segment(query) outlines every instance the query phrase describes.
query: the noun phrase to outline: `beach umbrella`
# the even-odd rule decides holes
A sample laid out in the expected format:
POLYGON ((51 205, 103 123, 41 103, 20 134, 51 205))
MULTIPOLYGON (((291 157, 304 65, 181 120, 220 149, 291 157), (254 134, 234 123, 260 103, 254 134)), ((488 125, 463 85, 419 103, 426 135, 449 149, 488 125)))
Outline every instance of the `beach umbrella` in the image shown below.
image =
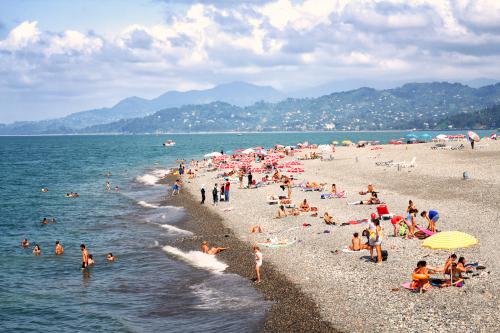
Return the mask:
POLYGON ((436 139, 443 141, 447 141, 449 140, 447 135, 443 134, 440 134, 436 136, 436 139))
POLYGON ((248 154, 256 152, 253 150, 255 149, 249 148, 244 150, 240 153, 244 154, 248 154))
POLYGON ((337 145, 340 143, 337 141, 332 141, 332 145, 337 145))
POLYGON ((207 158, 214 157, 219 157, 223 155, 219 152, 214 152, 210 153, 203 156, 207 158))
POLYGON ((425 133, 421 135, 420 138, 421 140, 426 141, 430 141, 431 137, 429 134, 425 133))
MULTIPOLYGON (((463 232, 457 231, 443 231, 435 234, 429 237, 422 242, 422 246, 435 250, 452 250, 462 248, 466 248, 478 244, 478 240, 473 236, 469 234, 463 232)), ((453 275, 450 271, 450 281, 452 282, 453 275)))
POLYGON ((352 144, 353 143, 349 140, 346 140, 342 141, 342 144, 346 146, 348 146, 352 144))
POLYGON ((490 138, 493 140, 497 140, 497 135, 498 134, 494 133, 492 134, 491 134, 490 138))
POLYGON ((468 136, 470 140, 478 142, 479 140, 480 142, 480 138, 478 134, 472 131, 468 131, 468 136))

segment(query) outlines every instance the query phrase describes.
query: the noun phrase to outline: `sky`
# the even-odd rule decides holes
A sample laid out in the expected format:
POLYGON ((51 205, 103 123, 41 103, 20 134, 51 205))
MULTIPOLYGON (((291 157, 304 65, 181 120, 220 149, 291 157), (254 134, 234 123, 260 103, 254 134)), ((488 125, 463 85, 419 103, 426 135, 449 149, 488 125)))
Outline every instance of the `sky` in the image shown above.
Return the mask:
POLYGON ((484 77, 500 79, 500 0, 256 0, 252 1, 222 0, 177 1, 173 0, 1 0, 0 5, 0 123, 60 117, 77 111, 113 105, 122 99, 131 96, 153 98, 169 90, 201 89, 233 81, 244 81, 261 85, 270 85, 286 92, 303 89, 343 80, 402 82, 425 80, 467 80, 484 77))

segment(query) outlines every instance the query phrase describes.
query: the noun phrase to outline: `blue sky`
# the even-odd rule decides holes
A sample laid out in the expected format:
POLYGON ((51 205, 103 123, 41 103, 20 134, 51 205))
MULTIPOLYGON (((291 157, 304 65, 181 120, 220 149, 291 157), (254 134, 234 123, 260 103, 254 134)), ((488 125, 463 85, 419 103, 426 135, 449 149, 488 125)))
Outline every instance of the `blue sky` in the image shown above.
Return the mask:
POLYGON ((123 98, 134 95, 150 98, 169 90, 183 90, 207 87, 236 80, 269 85, 285 91, 290 91, 343 80, 400 82, 418 80, 467 80, 482 77, 500 79, 500 0, 260 0, 248 1, 100 0, 47 1, 35 0, 1 0, 0 5, 0 122, 54 118, 82 110, 112 105, 123 98))

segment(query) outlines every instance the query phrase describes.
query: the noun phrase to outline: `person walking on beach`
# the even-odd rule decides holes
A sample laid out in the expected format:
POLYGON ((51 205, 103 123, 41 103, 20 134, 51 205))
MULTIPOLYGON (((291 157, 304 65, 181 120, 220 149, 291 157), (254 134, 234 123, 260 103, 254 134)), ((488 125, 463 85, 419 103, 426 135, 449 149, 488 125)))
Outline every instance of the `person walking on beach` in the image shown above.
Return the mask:
POLYGON ((64 250, 62 246, 59 241, 56 241, 55 250, 55 254, 58 255, 62 255, 64 252, 64 250))
POLYGON ((204 183, 201 187, 201 204, 204 204, 206 198, 205 193, 205 186, 204 183))
POLYGON ((255 266, 256 278, 255 282, 258 283, 262 282, 261 281, 260 272, 260 267, 262 266, 263 260, 263 256, 261 252, 260 253, 260 249, 258 246, 254 246, 253 249, 255 257, 255 266))
POLYGON ((240 169, 238 177, 239 179, 239 188, 241 189, 243 188, 243 184, 244 172, 245 171, 241 170, 240 169))
POLYGON ((230 187, 230 183, 229 179, 226 179, 225 187, 224 192, 224 198, 225 202, 229 202, 230 187))
POLYGON ((218 200, 218 186, 219 185, 215 184, 213 190, 212 189, 213 201, 213 205, 216 206, 217 206, 218 200))
POLYGON ((253 180, 253 176, 250 170, 248 173, 248 189, 250 189, 252 185, 253 180))
POLYGON ((86 248, 85 244, 81 244, 80 247, 80 248, 82 252, 82 270, 87 268, 89 264, 89 256, 88 251, 86 248))

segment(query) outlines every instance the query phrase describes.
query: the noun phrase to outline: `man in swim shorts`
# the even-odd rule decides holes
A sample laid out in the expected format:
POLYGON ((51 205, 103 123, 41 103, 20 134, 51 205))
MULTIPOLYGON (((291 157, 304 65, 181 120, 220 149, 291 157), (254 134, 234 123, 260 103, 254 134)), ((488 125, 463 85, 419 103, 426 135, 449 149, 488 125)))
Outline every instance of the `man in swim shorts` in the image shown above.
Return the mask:
POLYGON ((82 269, 86 269, 88 266, 88 261, 89 257, 88 250, 86 248, 85 244, 81 244, 80 247, 80 248, 82 252, 82 269))

